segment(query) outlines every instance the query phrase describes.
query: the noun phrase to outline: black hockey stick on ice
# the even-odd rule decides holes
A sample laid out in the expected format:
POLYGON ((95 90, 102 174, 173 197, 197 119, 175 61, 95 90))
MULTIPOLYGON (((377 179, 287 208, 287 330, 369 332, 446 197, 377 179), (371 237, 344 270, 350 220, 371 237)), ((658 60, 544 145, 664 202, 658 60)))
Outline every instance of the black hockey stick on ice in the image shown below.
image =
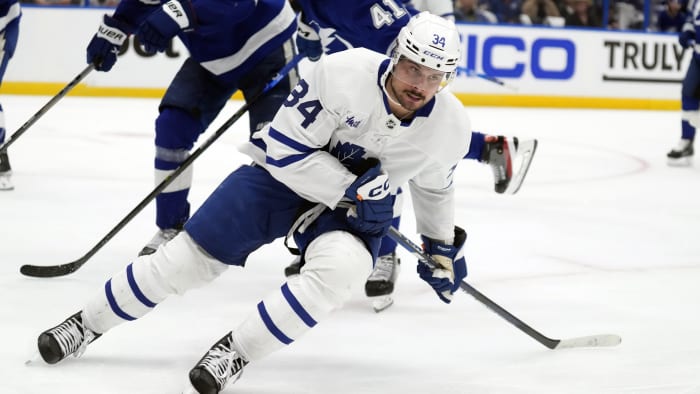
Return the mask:
MULTIPOLYGON (((550 349, 557 349, 581 347, 602 347, 615 346, 621 343, 621 337, 611 334, 607 334, 579 337, 564 339, 553 339, 548 337, 537 331, 521 320, 513 315, 463 280, 460 284, 460 288, 497 314, 526 334, 540 343, 550 349)), ((424 253, 421 248, 392 226, 389 230, 389 236, 395 241, 409 251, 420 260, 434 267, 438 265, 431 257, 424 253)))
POLYGON ((135 207, 108 233, 82 257, 74 261, 64 264, 48 266, 24 265, 20 267, 20 272, 26 276, 46 278, 63 276, 73 273, 81 267, 100 249, 112 238, 132 219, 172 182, 232 125, 247 112, 251 103, 255 102, 257 98, 277 85, 298 63, 304 56, 297 55, 275 75, 260 92, 254 98, 247 102, 221 126, 184 161, 180 165, 175 171, 168 176, 149 194, 135 207))
POLYGON ((0 151, 5 151, 25 132, 50 109, 71 90, 76 86, 94 69, 94 65, 90 64, 81 72, 45 105, 31 117, 14 133, 11 136, 4 144, 0 145, 0 151))

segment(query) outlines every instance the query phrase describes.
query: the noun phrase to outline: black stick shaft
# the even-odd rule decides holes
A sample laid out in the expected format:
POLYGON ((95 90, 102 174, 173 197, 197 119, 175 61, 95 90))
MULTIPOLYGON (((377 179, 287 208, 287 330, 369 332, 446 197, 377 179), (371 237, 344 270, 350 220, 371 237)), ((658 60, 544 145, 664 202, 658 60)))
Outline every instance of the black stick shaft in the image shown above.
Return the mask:
POLYGON ((144 208, 188 167, 232 125, 247 112, 251 103, 275 86, 296 66, 303 56, 297 55, 286 65, 276 75, 262 90, 258 95, 244 105, 221 126, 184 161, 180 165, 175 171, 168 176, 150 193, 82 257, 69 263, 52 266, 23 265, 19 270, 23 275, 44 278, 62 276, 75 272, 120 231, 144 208))
POLYGON ((0 145, 0 151, 5 151, 23 134, 50 109, 71 90, 76 86, 94 69, 94 65, 90 64, 46 104, 23 124, 3 145, 0 145))
MULTIPOLYGON (((491 310, 529 336, 548 348, 553 350, 559 344, 560 340, 549 338, 537 331, 490 299, 473 287, 464 281, 460 282, 460 288, 491 310)), ((395 241, 410 252, 419 259, 436 268, 439 265, 417 245, 404 235, 392 226, 389 230, 389 236, 395 241)))

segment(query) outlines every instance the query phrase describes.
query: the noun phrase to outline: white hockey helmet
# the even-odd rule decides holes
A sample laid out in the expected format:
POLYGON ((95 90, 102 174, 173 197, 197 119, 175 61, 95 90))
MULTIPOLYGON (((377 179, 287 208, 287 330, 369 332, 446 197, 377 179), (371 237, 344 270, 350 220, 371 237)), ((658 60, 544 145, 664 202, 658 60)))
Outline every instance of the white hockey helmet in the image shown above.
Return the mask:
POLYGON ((396 40, 392 57, 394 67, 402 57, 409 59, 414 62, 432 69, 446 73, 446 84, 453 80, 461 54, 461 45, 455 23, 425 11, 412 17, 406 26, 401 29, 396 40))

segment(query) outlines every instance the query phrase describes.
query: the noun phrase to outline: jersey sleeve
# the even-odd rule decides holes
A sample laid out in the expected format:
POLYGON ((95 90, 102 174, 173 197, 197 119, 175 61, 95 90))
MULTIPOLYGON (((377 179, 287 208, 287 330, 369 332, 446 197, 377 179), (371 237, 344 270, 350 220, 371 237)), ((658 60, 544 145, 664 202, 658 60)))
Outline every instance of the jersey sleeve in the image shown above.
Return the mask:
POLYGON ((436 164, 430 166, 408 182, 416 219, 417 231, 421 234, 433 239, 447 240, 453 238, 455 194, 453 180, 453 176, 457 163, 450 167, 446 167, 436 164))
POLYGON ((346 189, 357 178, 342 165, 338 159, 329 153, 327 148, 339 122, 339 113, 325 106, 328 101, 323 96, 326 89, 320 87, 329 85, 326 75, 325 62, 323 57, 307 79, 302 79, 290 94, 273 120, 272 124, 262 136, 266 150, 265 165, 272 176, 306 199, 334 208, 343 197, 346 189))
POLYGON ((460 102, 451 95, 443 95, 445 103, 441 107, 442 112, 436 113, 433 119, 436 123, 430 128, 434 130, 444 130, 446 134, 443 138, 437 139, 433 138, 423 144, 427 150, 428 155, 426 159, 428 163, 421 171, 410 180, 409 185, 416 218, 417 231, 421 234, 433 239, 450 240, 454 237, 454 224, 456 196, 454 181, 454 175, 458 164, 462 162, 464 155, 470 150, 472 136, 471 122, 460 102), (436 141, 436 145, 429 144, 436 141))

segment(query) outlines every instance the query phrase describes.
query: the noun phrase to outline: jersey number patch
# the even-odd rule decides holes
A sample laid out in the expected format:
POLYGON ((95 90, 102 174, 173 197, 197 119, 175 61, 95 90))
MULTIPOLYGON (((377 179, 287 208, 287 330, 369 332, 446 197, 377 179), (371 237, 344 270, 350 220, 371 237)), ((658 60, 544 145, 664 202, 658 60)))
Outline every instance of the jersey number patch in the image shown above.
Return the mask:
POLYGON ((312 100, 299 103, 300 101, 308 92, 308 83, 303 79, 301 79, 285 101, 283 105, 286 107, 290 107, 297 106, 297 110, 301 113, 304 119, 300 125, 305 129, 315 121, 317 116, 323 108, 319 100, 312 100))
POLYGON ((370 7, 370 13, 373 24, 376 29, 380 29, 385 25, 389 25, 393 24, 395 20, 401 18, 407 14, 406 10, 400 6, 393 0, 382 0, 382 2, 388 10, 388 11, 378 3, 376 3, 370 7))

